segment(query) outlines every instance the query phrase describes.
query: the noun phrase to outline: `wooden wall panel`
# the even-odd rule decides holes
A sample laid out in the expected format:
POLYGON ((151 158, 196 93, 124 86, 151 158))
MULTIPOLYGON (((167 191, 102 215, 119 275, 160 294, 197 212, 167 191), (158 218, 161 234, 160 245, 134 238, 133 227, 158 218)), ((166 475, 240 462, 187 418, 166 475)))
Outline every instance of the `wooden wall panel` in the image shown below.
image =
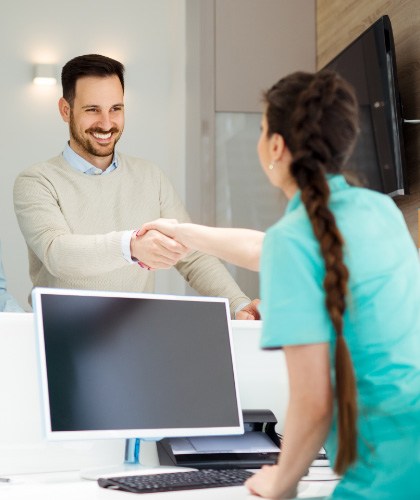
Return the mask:
MULTIPOLYGON (((386 14, 390 17, 393 29, 396 52, 398 77, 405 118, 420 118, 420 4, 418 0, 317 0, 317 68, 321 68, 326 64, 382 15, 386 14)), ((417 243, 417 210, 420 206, 420 125, 405 125, 404 134, 409 185, 411 194, 396 200, 397 205, 401 208, 413 238, 417 243)))

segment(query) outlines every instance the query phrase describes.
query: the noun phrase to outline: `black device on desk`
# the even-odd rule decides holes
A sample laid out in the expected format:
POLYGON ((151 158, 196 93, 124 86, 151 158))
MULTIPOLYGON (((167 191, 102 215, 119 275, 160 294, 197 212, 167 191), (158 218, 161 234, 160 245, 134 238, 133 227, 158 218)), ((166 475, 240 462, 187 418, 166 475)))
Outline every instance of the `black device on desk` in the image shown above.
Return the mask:
POLYGON ((157 448, 159 459, 161 465, 172 465, 202 469, 222 469, 237 468, 250 469, 259 468, 263 465, 276 463, 279 451, 279 438, 275 430, 277 419, 270 410, 243 410, 244 433, 243 435, 227 436, 215 436, 180 438, 166 438, 157 443, 157 448))
POLYGON ((136 493, 150 493, 196 489, 235 486, 241 486, 253 473, 243 469, 202 469, 193 471, 183 471, 171 473, 162 473, 158 474, 103 478, 97 479, 100 487, 119 490, 136 493))

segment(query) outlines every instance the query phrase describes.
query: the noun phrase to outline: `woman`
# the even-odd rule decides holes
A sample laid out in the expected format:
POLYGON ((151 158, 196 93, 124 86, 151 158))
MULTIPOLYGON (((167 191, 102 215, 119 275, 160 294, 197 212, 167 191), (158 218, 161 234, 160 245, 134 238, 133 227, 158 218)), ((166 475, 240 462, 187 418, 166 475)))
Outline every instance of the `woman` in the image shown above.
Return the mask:
POLYGON ((289 200, 285 216, 264 234, 256 231, 210 228, 167 221, 158 221, 145 225, 143 229, 158 229, 189 247, 208 252, 233 263, 261 272, 261 313, 263 321, 262 347, 269 349, 283 347, 289 372, 290 397, 285 424, 282 451, 277 465, 264 468, 246 482, 251 493, 267 498, 292 498, 295 494, 297 485, 324 442, 336 472, 343 476, 331 497, 339 499, 420 499, 420 316, 420 272, 417 253, 401 215, 391 199, 379 193, 348 185, 341 173, 357 137, 357 102, 352 88, 334 72, 323 71, 317 74, 295 73, 281 80, 264 95, 266 105, 258 148, 260 162, 271 183, 283 190, 289 200))

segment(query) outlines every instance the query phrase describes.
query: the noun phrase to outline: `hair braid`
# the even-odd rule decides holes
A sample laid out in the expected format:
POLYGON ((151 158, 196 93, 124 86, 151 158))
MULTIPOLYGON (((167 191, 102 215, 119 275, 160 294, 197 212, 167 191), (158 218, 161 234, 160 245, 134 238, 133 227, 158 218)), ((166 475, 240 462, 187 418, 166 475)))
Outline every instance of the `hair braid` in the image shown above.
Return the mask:
POLYGON ((328 206, 330 193, 325 174, 327 165, 332 170, 333 155, 323 133, 323 124, 328 118, 325 113, 336 101, 339 82, 336 76, 328 71, 318 75, 312 82, 299 96, 295 111, 291 118, 294 153, 290 171, 301 191, 301 199, 305 206, 316 237, 320 244, 321 253, 325 263, 324 287, 326 294, 326 306, 337 336, 335 369, 336 373, 336 391, 338 403, 338 449, 335 467, 336 472, 342 474, 356 458, 356 427, 357 411, 355 378, 349 351, 343 335, 343 317, 346 306, 346 298, 349 273, 344 261, 343 252, 343 239, 337 226, 335 218, 328 206))
POLYGON ((337 173, 341 171, 355 144, 358 131, 358 106, 354 91, 351 86, 334 72, 324 70, 316 74, 296 72, 280 80, 264 94, 269 137, 276 132, 283 137, 293 157, 290 172, 301 191, 301 198, 307 211, 325 263, 324 287, 326 296, 326 306, 336 333, 335 366, 336 380, 336 396, 338 404, 338 449, 335 467, 336 472, 342 474, 356 458, 356 427, 357 411, 355 378, 350 356, 343 334, 343 318, 346 306, 346 298, 349 275, 343 259, 343 240, 336 224, 335 218, 328 205, 330 193, 325 174, 330 173, 337 173))

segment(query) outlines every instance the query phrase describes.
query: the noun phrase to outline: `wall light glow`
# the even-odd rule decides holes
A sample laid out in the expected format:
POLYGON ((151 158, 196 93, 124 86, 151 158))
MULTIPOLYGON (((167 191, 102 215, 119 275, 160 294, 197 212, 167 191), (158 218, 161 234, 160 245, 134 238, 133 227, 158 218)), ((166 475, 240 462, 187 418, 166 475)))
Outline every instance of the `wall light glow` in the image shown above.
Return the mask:
POLYGON ((52 86, 57 84, 57 66, 54 64, 34 64, 33 80, 33 84, 41 86, 52 86))

